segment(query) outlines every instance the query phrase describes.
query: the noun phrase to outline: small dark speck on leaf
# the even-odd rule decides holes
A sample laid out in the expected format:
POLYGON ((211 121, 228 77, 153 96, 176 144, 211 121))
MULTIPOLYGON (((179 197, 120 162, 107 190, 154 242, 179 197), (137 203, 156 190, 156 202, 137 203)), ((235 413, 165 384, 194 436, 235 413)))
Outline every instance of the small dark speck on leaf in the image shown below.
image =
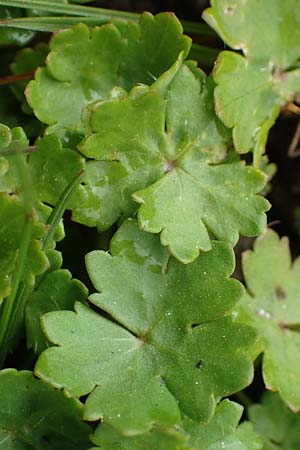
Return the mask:
POLYGON ((284 290, 283 290, 281 286, 276 286, 275 291, 275 295, 277 300, 284 300, 286 298, 286 294, 284 290))
POLYGON ((225 14, 234 14, 235 10, 235 7, 233 5, 229 5, 225 7, 225 14))
POLYGON ((159 383, 163 386, 166 386, 166 384, 164 380, 160 377, 159 379, 159 383))
POLYGON ((204 363, 204 362, 201 358, 197 364, 196 363, 196 368, 201 369, 203 367, 204 363))

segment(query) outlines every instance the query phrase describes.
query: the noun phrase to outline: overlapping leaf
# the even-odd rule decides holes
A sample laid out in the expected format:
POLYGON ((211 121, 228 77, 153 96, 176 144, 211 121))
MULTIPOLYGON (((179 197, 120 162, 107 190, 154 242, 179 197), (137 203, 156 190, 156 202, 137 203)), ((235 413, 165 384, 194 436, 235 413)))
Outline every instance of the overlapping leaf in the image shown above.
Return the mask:
POLYGON ((17 372, 13 369, 7 369, 0 372, 0 395, 1 399, 0 422, 0 447, 4 449, 17 450, 86 450, 89 445, 89 426, 82 421, 82 408, 79 402, 65 398, 63 394, 51 388, 33 377, 32 373, 28 371, 17 372))
POLYGON ((93 442, 96 446, 89 450, 142 450, 146 449, 167 450, 191 450, 191 448, 187 442, 187 436, 175 429, 166 430, 156 429, 138 436, 131 436, 129 437, 120 435, 110 427, 106 425, 100 425, 97 429, 93 436, 91 438, 93 442))
MULTIPOLYGON (((94 285, 101 293, 90 296, 90 301, 110 315, 114 322, 81 304, 76 305, 75 312, 61 311, 46 314, 43 318, 43 326, 49 340, 59 346, 48 349, 40 355, 35 371, 39 376, 57 387, 64 388, 69 395, 80 396, 91 393, 85 405, 85 419, 92 420, 100 419, 129 436, 150 430, 154 424, 164 428, 180 423, 180 410, 197 421, 209 419, 213 415, 216 399, 238 390, 250 382, 252 374, 252 366, 247 354, 247 350, 254 336, 251 328, 233 322, 229 317, 224 317, 241 295, 241 286, 237 281, 228 279, 233 267, 233 253, 225 243, 215 242, 212 250, 192 264, 186 266, 171 258, 166 273, 154 272, 149 265, 123 255, 118 254, 118 247, 114 246, 113 256, 101 251, 94 251, 87 256, 87 269, 94 285)), ((133 230, 130 235, 123 232, 124 245, 128 247, 133 230)), ((157 238, 152 236, 153 246, 157 248, 157 238)), ((148 236, 149 254, 152 246, 148 236)))
MULTIPOLYGON (((3 135, 3 141, 1 146, 6 163, 3 166, 3 175, 0 180, 0 191, 10 193, 22 193, 24 190, 18 168, 18 161, 21 156, 18 152, 25 152, 22 156, 31 184, 31 193, 32 203, 39 202, 43 202, 55 206, 60 196, 71 182, 84 170, 85 164, 84 158, 76 151, 69 148, 63 147, 59 137, 55 134, 50 134, 38 139, 33 147, 29 148, 28 147, 28 140, 23 130, 19 127, 11 130, 7 127, 1 124, 0 133, 0 141, 3 135), (25 153, 28 148, 29 158, 25 153)), ((86 196, 83 186, 76 186, 73 194, 65 206, 70 208, 76 204, 83 202, 86 196), (75 195, 76 199, 72 200, 75 195)))
POLYGON ((179 62, 150 88, 140 87, 133 89, 128 96, 121 94, 108 100, 94 103, 87 110, 85 115, 92 132, 80 146, 81 151, 85 156, 99 160, 88 162, 85 180, 89 200, 74 212, 74 219, 89 225, 97 225, 101 229, 106 229, 119 217, 132 214, 134 207, 132 198, 142 205, 139 210, 139 223, 142 229, 154 233, 161 233, 161 243, 169 246, 173 255, 185 263, 193 261, 199 254, 199 250, 208 251, 211 247, 210 233, 222 240, 235 244, 240 233, 249 236, 258 235, 265 227, 265 210, 269 208, 267 201, 256 195, 264 187, 265 179, 263 173, 239 162, 219 164, 226 152, 227 134, 214 114, 212 96, 213 86, 212 81, 190 63, 181 67, 179 62))
POLYGON ((265 235, 256 241, 253 252, 246 253, 243 260, 244 274, 248 290, 239 303, 239 320, 243 320, 255 326, 260 337, 259 351, 263 351, 263 378, 268 389, 278 391, 286 403, 294 410, 300 410, 300 393, 299 380, 300 362, 299 358, 300 344, 299 326, 300 322, 300 294, 299 290, 300 262, 298 258, 292 265, 287 238, 280 240, 276 233, 270 230, 265 235))
POLYGON ((183 51, 186 57, 190 47, 190 39, 182 35, 182 28, 175 16, 168 14, 160 14, 154 17, 149 13, 144 13, 138 23, 132 22, 117 22, 89 30, 87 26, 80 24, 69 30, 65 30, 55 35, 50 42, 51 51, 47 59, 47 68, 39 69, 36 73, 35 80, 28 85, 27 94, 28 101, 37 116, 43 123, 50 124, 59 123, 67 127, 76 128, 80 127, 82 109, 87 103, 99 99, 107 98, 112 88, 117 85, 130 89, 138 83, 145 83, 150 84, 175 62, 180 52, 183 51))
POLYGON ((249 415, 255 430, 263 439, 263 450, 273 450, 277 449, 288 450, 298 450, 300 445, 300 414, 296 414, 290 411, 284 403, 283 403, 278 395, 268 392, 264 392, 262 399, 261 404, 255 404, 249 408, 249 415))
POLYGON ((258 450, 262 448, 261 440, 253 431, 253 427, 249 422, 245 422, 240 425, 239 424, 243 409, 241 406, 228 400, 224 400, 217 406, 215 414, 211 421, 207 424, 196 424, 186 417, 183 421, 184 431, 190 436, 189 441, 193 449, 198 450, 258 450))
POLYGON ((49 346, 49 342, 42 331, 40 322, 42 315, 50 311, 59 310, 72 310, 74 306, 75 301, 84 301, 87 297, 87 290, 81 282, 75 279, 72 279, 69 271, 60 269, 52 270, 44 276, 31 294, 26 305, 25 316, 26 324, 27 344, 28 348, 32 348, 37 355, 49 346))
POLYGON ((21 186, 24 181, 21 173, 20 172, 20 164, 26 164, 25 159, 19 154, 28 147, 28 139, 22 128, 18 127, 11 129, 7 126, 3 124, 0 124, 0 151, 2 162, 2 168, 0 182, 0 192, 5 192, 10 194, 14 194, 18 193, 22 195, 24 190, 24 186, 21 186))
POLYGON ((115 234, 112 239, 110 244, 111 252, 116 255, 125 257, 132 262, 143 265, 153 272, 165 272, 170 255, 170 254, 166 248, 160 245, 159 239, 153 239, 153 236, 144 232, 138 228, 135 221, 131 219, 127 219, 122 225, 115 234))
MULTIPOLYGON (((85 167, 85 162, 79 153, 69 148, 64 148, 56 134, 51 134, 40 138, 36 142, 36 151, 30 155, 28 162, 33 184, 35 189, 38 200, 45 202, 53 206, 56 204, 60 196, 76 176, 83 172, 85 167)), ((83 187, 79 185, 74 188, 73 194, 66 204, 66 208, 71 208, 78 204, 82 203, 85 199, 85 191, 83 187)))
MULTIPOLYGON (((19 200, 21 203, 27 203, 27 209, 29 202, 30 209, 34 209, 35 216, 41 224, 46 224, 47 220, 52 212, 52 208, 42 202, 50 203, 54 206, 66 187, 72 180, 84 167, 82 158, 76 153, 70 156, 71 150, 62 148, 60 141, 56 136, 43 138, 38 140, 35 147, 29 147, 29 142, 27 137, 22 128, 18 127, 11 129, 5 125, 0 124, 0 152, 3 156, 0 159, 0 168, 1 172, 0 185, 0 192, 8 194, 19 200), (69 166, 67 170, 59 164, 55 165, 52 162, 52 156, 55 161, 67 162, 69 166), (32 155, 32 159, 26 154, 33 151, 39 154, 32 155), (54 184, 56 188, 53 194, 54 188, 54 184)), ((63 239, 65 233, 61 222, 57 227, 54 235, 55 241, 59 241, 63 239)), ((80 198, 82 189, 78 189, 77 198, 80 198)), ((56 244, 48 246, 47 250, 53 249, 56 244)), ((25 204, 23 207, 25 213, 25 204)))
MULTIPOLYGON (((43 132, 44 126, 36 117, 25 114, 20 110, 19 102, 8 86, 2 85, 4 86, 0 86, 0 122, 12 128, 20 126, 25 130, 28 137, 34 138, 43 132)), ((3 74, 6 75, 10 72, 8 70, 3 74)))
MULTIPOLYGON (((37 67, 44 65, 45 59, 49 51, 48 45, 44 43, 39 43, 36 47, 32 48, 29 47, 21 50, 17 53, 13 62, 10 67, 13 74, 17 76, 27 74, 29 78, 31 73, 35 71, 37 67)), ((22 104, 22 109, 25 113, 32 114, 32 111, 27 102, 25 98, 24 93, 25 88, 28 83, 28 80, 22 80, 16 82, 11 85, 11 89, 18 99, 22 104)))
POLYGON ((228 450, 257 450, 262 448, 260 438, 252 432, 252 426, 248 423, 244 423, 238 427, 238 425, 242 412, 242 407, 228 400, 225 400, 216 407, 216 411, 211 421, 207 424, 198 424, 186 418, 183 421, 183 426, 176 429, 166 430, 155 429, 150 432, 139 436, 129 437, 122 436, 117 433, 107 425, 100 425, 91 439, 94 443, 98 445, 97 450, 142 450, 146 449, 169 450, 219 450, 223 449, 228 450))
POLYGON ((300 31, 300 17, 295 12, 299 6, 298 0, 283 1, 279 0, 267 0, 263 2, 256 0, 230 0, 225 2, 221 0, 211 0, 211 7, 205 11, 204 18, 219 34, 224 41, 233 49, 242 50, 243 55, 227 51, 221 53, 217 60, 214 72, 214 78, 217 84, 215 92, 216 110, 219 116, 228 127, 233 128, 233 135, 235 147, 238 152, 245 153, 253 148, 257 157, 263 152, 269 131, 280 111, 280 107, 300 93, 300 73, 298 62, 300 55, 299 45, 300 31))

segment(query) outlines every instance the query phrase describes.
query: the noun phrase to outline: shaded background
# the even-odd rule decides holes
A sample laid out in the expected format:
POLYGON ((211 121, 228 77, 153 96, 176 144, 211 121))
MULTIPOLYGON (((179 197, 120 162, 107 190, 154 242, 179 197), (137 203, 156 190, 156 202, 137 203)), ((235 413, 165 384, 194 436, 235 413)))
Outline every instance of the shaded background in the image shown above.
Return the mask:
POLYGON ((92 5, 112 9, 121 9, 136 12, 149 11, 153 13, 156 13, 160 11, 170 11, 175 12, 177 16, 183 19, 195 20, 200 19, 202 11, 208 6, 209 2, 205 0, 105 0, 98 0, 91 3, 92 5))

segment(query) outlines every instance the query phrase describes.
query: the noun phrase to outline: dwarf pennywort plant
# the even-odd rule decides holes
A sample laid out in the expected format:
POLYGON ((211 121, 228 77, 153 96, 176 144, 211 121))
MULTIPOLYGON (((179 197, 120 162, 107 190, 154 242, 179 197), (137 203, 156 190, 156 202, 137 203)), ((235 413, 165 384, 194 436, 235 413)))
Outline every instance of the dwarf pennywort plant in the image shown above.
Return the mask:
POLYGON ((207 23, 182 22, 187 34, 216 38, 215 29, 228 49, 219 53, 213 68, 210 60, 218 51, 192 42, 173 13, 139 15, 80 5, 85 1, 0 0, 0 35, 1 57, 0 80, 0 209, 0 449, 29 450, 219 450, 299 449, 300 443, 299 427, 300 319, 299 259, 292 263, 287 240, 267 228, 266 213, 271 206, 265 197, 274 168, 264 154, 269 131, 286 103, 296 104, 300 91, 300 0, 213 0, 202 16, 207 23), (234 277, 235 265, 234 247, 242 237, 258 238, 253 249, 243 255, 243 284, 234 277), (255 373, 263 377, 265 388, 279 393, 264 393, 261 403, 253 405, 243 390, 251 384, 255 373), (74 267, 78 281, 66 267, 74 267), (50 38, 43 32, 56 31, 50 38))

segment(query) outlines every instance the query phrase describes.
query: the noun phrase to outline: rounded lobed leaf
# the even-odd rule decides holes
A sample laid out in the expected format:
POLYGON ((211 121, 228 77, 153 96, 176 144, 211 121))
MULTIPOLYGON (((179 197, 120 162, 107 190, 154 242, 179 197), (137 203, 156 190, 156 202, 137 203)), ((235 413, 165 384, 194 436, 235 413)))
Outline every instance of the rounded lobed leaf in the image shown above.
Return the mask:
POLYGON ((98 225, 99 229, 106 229, 119 217, 128 217, 134 210, 132 199, 141 205, 138 211, 139 224, 142 229, 152 233, 161 233, 161 243, 166 245, 174 256, 186 264, 196 259, 201 251, 209 251, 211 247, 211 235, 234 245, 240 233, 249 236, 256 236, 266 228, 266 217, 264 213, 269 207, 268 202, 257 195, 264 187, 267 178, 262 172, 238 162, 220 164, 224 159, 228 137, 212 110, 213 86, 211 80, 191 64, 177 65, 170 69, 167 84, 158 80, 150 89, 144 86, 133 89, 129 94, 92 104, 87 108, 86 115, 92 132, 79 144, 80 151, 87 157, 99 160, 90 162, 85 181, 88 197, 87 202, 74 211, 73 218, 83 223, 98 225))
MULTIPOLYGON (((46 314, 43 319, 43 327, 49 340, 55 345, 41 354, 35 369, 36 374, 44 380, 76 397, 90 394, 85 405, 85 419, 90 420, 100 420, 127 435, 134 435, 148 431, 154 426, 169 427, 180 423, 180 411, 197 421, 206 421, 213 415, 216 400, 240 389, 252 380, 252 364, 247 352, 254 338, 252 328, 235 323, 226 315, 238 300, 242 292, 241 284, 229 278, 234 266, 232 250, 224 243, 215 242, 212 250, 192 264, 186 266, 171 258, 166 272, 153 271, 146 261, 124 254, 120 243, 121 235, 125 243, 132 239, 127 227, 119 237, 119 246, 112 245, 113 256, 101 251, 94 251, 87 256, 87 268, 95 288, 101 292, 90 296, 90 301, 107 313, 113 321, 78 303, 74 312, 59 311, 46 314)), ((142 247, 150 254, 157 246, 157 238, 152 235, 152 243, 148 236, 142 247)))
POLYGON ((298 375, 300 368, 298 355, 300 347, 300 337, 299 333, 300 313, 299 281, 300 271, 300 260, 298 259, 292 264, 287 238, 280 239, 274 231, 269 230, 265 235, 257 239, 254 250, 245 254, 243 260, 243 269, 248 291, 242 298, 238 306, 238 319, 254 326, 258 332, 259 342, 258 352, 263 352, 263 376, 267 388, 278 391, 285 402, 294 410, 300 410, 300 392, 298 380, 298 375))
POLYGON ((168 14, 160 14, 154 17, 149 13, 144 13, 138 23, 117 21, 113 24, 107 24, 100 27, 96 27, 91 30, 84 24, 77 25, 73 28, 56 33, 50 42, 50 52, 46 61, 48 67, 38 69, 34 80, 30 82, 26 90, 27 100, 37 116, 41 121, 49 125, 57 123, 73 129, 81 128, 81 114, 83 107, 92 101, 108 98, 110 92, 114 86, 121 86, 128 90, 138 83, 145 83, 150 84, 173 64, 182 50, 187 56, 190 46, 190 39, 182 35, 182 28, 175 16, 168 14))
POLYGON ((298 0, 283 2, 279 0, 269 0, 262 2, 258 0, 230 0, 225 2, 221 0, 211 0, 211 7, 205 11, 203 17, 219 34, 226 44, 235 49, 242 50, 244 56, 229 51, 221 52, 217 60, 214 71, 214 77, 217 87, 215 91, 216 107, 216 112, 226 126, 233 128, 233 134, 235 147, 239 154, 254 150, 256 164, 264 151, 269 130, 274 123, 283 105, 292 100, 300 91, 300 73, 297 63, 300 55, 299 46, 299 32, 300 16, 294 12, 298 5, 298 0), (292 34, 289 30, 296 30, 292 34))
POLYGON ((275 448, 279 448, 283 450, 296 450, 299 448, 300 438, 300 413, 296 414, 289 410, 285 404, 281 400, 279 396, 270 392, 265 392, 262 397, 261 404, 255 404, 249 408, 249 416, 256 432, 260 435, 263 441, 263 450, 272 450, 275 448))
POLYGON ((25 314, 26 325, 27 343, 28 348, 32 348, 36 354, 39 354, 50 345, 42 331, 40 322, 42 316, 50 311, 73 309, 75 301, 85 301, 87 297, 87 290, 83 284, 79 281, 71 278, 70 271, 59 269, 50 271, 46 274, 35 288, 31 294, 26 305, 25 314))

